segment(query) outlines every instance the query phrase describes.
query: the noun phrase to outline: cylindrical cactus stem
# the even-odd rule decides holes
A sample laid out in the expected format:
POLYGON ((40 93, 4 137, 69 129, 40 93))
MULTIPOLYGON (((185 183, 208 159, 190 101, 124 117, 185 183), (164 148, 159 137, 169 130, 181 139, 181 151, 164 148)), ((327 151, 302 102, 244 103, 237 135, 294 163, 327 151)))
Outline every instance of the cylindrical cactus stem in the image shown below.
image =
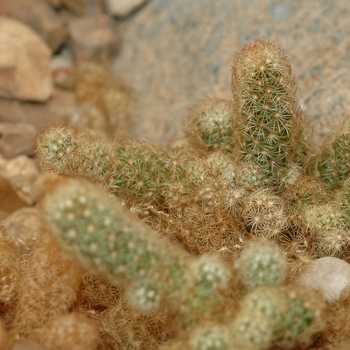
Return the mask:
POLYGON ((274 334, 274 343, 278 348, 285 349, 292 349, 298 346, 305 348, 312 342, 314 335, 324 330, 326 324, 325 311, 326 305, 324 299, 317 294, 312 290, 308 288, 300 287, 293 285, 287 285, 278 288, 281 295, 284 299, 287 305, 287 309, 284 314, 280 323, 278 324, 274 334))
POLYGON ((231 274, 228 268, 222 260, 216 255, 208 253, 202 255, 197 259, 193 259, 191 263, 188 267, 188 279, 191 281, 188 285, 188 293, 186 297, 183 301, 179 311, 184 324, 187 328, 192 326, 199 321, 205 319, 209 320, 213 318, 216 313, 223 307, 224 297, 221 292, 228 288, 230 278, 231 274))
MULTIPOLYGON (((43 216, 48 225, 57 235, 64 247, 69 247, 77 252, 84 265, 95 270, 120 283, 128 284, 143 281, 146 294, 138 299, 139 302, 145 301, 139 308, 150 309, 157 306, 166 293, 178 290, 180 286, 185 285, 184 274, 185 266, 189 255, 166 240, 162 240, 149 227, 130 216, 118 202, 96 186, 84 180, 68 179, 51 194, 45 198, 42 204, 43 216)), ((136 294, 143 291, 139 289, 136 294)))
POLYGON ((213 324, 206 324, 201 326, 197 326, 191 333, 189 337, 190 350, 228 350, 232 349, 232 341, 229 328, 225 325, 213 324))
POLYGON ((204 261, 196 259, 169 240, 160 237, 146 225, 134 218, 113 198, 96 186, 84 180, 68 179, 51 194, 44 199, 42 203, 43 217, 47 224, 56 235, 63 246, 76 252, 85 266, 103 274, 113 281, 130 288, 127 294, 133 305, 144 311, 151 310, 158 307, 165 299, 178 306, 186 304, 182 311, 184 322, 191 318, 196 306, 206 306, 202 314, 215 308, 222 301, 217 291, 224 288, 230 275, 224 263, 213 258, 208 258, 204 261), (198 302, 194 306, 186 301, 190 291, 193 295, 193 302, 198 302))
POLYGON ((350 174, 350 115, 347 115, 337 129, 325 142, 315 160, 316 169, 315 173, 321 178, 328 187, 333 188, 341 187, 350 174))
POLYGON ((44 169, 68 176, 79 176, 104 185, 115 195, 139 202, 143 202, 154 205, 165 206, 169 205, 163 195, 164 191, 169 190, 174 183, 180 183, 184 192, 187 188, 191 189, 197 182, 201 182, 206 176, 191 176, 190 166, 191 162, 185 151, 157 149, 149 144, 136 141, 111 142, 93 137, 87 133, 77 131, 71 128, 63 127, 51 127, 37 137, 36 146, 36 152, 40 159, 40 164, 44 169))
POLYGON ((317 333, 323 330, 325 326, 325 320, 324 316, 325 304, 324 300, 312 290, 292 285, 279 287, 273 286, 256 288, 242 299, 239 311, 231 325, 234 336, 233 342, 236 346, 235 348, 251 350, 256 349, 268 349, 272 348, 291 349, 297 346, 307 346, 312 341, 312 337, 317 333))
POLYGON ((262 239, 260 239, 253 242, 249 246, 244 249, 239 259, 236 261, 235 266, 238 270, 240 276, 243 283, 248 290, 251 290, 257 287, 261 286, 278 285, 282 284, 285 279, 287 270, 287 260, 284 251, 275 242, 262 239))
POLYGON ((286 57, 277 45, 266 40, 256 40, 246 46, 233 60, 232 82, 232 89, 234 101, 235 115, 234 128, 239 145, 237 151, 240 161, 249 165, 256 170, 261 178, 259 186, 274 186, 279 185, 280 179, 285 177, 292 162, 302 166, 308 149, 305 136, 300 130, 305 124, 305 119, 300 109, 297 97, 297 91, 295 81, 292 75, 291 67, 286 57))
POLYGON ((287 309, 287 306, 283 297, 276 287, 260 287, 255 289, 244 297, 240 302, 240 308, 234 319, 229 326, 233 335, 233 339, 234 349, 255 350, 271 349, 270 348, 274 339, 274 334, 278 325, 282 320, 287 309))
POLYGON ((232 102, 218 98, 211 98, 207 97, 199 101, 193 106, 189 110, 184 120, 183 127, 185 133, 193 146, 209 151, 214 150, 219 150, 230 153, 232 152, 234 140, 232 134, 232 125, 233 111, 232 102))

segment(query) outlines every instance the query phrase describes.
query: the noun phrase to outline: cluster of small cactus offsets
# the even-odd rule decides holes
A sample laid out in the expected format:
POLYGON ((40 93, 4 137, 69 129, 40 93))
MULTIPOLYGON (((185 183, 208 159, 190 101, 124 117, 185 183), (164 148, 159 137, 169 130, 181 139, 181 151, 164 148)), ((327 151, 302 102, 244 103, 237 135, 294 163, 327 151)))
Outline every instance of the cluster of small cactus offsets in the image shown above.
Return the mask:
MULTIPOLYGON (((19 301, 12 319, 11 338, 18 340, 31 338, 50 349, 65 349, 71 338, 77 337, 75 349, 152 349, 173 350, 286 349, 347 348, 350 344, 349 326, 343 331, 344 324, 350 324, 348 314, 341 311, 347 306, 344 300, 332 306, 318 292, 293 282, 315 259, 328 256, 347 260, 350 240, 350 116, 316 153, 313 148, 312 132, 298 102, 296 85, 288 59, 275 43, 262 38, 247 45, 233 60, 232 79, 233 100, 228 101, 214 97, 201 99, 190 109, 183 122, 185 137, 174 141, 169 147, 155 146, 145 142, 122 138, 111 141, 68 127, 51 127, 37 137, 36 152, 43 169, 64 176, 40 202, 44 233, 26 264, 35 264, 37 276, 26 276, 19 284, 19 301), (50 282, 43 277, 54 274, 50 282)), ((15 274, 18 268, 9 248, 5 257, 13 266, 11 278, 18 284, 15 274)), ((9 290, 1 289, 1 303, 11 303, 9 290)))

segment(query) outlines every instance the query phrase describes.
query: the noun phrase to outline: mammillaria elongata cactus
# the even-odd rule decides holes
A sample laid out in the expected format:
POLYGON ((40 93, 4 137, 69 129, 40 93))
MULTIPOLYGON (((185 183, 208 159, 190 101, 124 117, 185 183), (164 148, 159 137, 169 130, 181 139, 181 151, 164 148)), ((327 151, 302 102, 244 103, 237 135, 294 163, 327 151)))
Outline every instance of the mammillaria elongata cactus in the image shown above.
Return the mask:
MULTIPOLYGON (((191 108, 184 121, 185 138, 167 148, 129 139, 103 140, 69 127, 52 127, 37 137, 36 151, 42 168, 67 177, 65 181, 59 181, 41 202, 43 222, 61 247, 64 258, 73 252, 85 269, 77 298, 74 317, 85 319, 83 313, 99 325, 101 342, 97 349, 187 349, 194 350, 265 349, 305 347, 322 339, 323 343, 333 344, 327 332, 316 338, 325 328, 324 300, 312 290, 290 284, 294 278, 312 259, 330 255, 347 259, 350 223, 349 205, 348 122, 316 153, 312 149, 312 134, 298 102, 296 85, 288 59, 276 44, 262 38, 246 45, 233 61, 232 80, 233 101, 210 98, 203 99, 191 108)), ((62 315, 33 332, 33 338, 39 339, 44 330, 71 318, 62 315)), ((94 326, 86 321, 87 329, 94 326)))

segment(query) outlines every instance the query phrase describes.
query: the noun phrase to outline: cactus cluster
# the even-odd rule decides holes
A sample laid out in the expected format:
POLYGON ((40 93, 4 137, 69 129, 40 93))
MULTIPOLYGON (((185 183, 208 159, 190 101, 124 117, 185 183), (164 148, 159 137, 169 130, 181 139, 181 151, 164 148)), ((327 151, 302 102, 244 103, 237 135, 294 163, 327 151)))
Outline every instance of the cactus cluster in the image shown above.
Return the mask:
MULTIPOLYGON (((88 132, 64 126, 51 127, 37 137, 36 152, 41 168, 63 176, 50 189, 40 204, 43 232, 26 263, 30 273, 20 281, 19 272, 5 233, 1 236, 11 274, 4 267, 2 272, 5 325, 11 328, 10 337, 16 341, 30 337, 48 349, 60 348, 63 338, 58 329, 68 333, 67 342, 72 349, 151 349, 174 350, 292 349, 335 344, 326 321, 327 309, 334 313, 316 291, 294 284, 295 279, 313 259, 330 255, 347 260, 350 240, 349 116, 317 152, 313 148, 312 133, 298 101, 296 83, 286 56, 276 44, 261 38, 247 45, 234 58, 232 72, 232 100, 206 97, 195 104, 184 118, 184 137, 167 147, 120 137, 114 140, 96 137, 88 132), (9 295, 11 289, 17 289, 17 294, 9 295), (74 328, 76 322, 81 325, 79 330, 74 328), (85 337, 89 344, 81 345, 85 337)), ((350 344, 350 339, 341 339, 344 344, 350 344)))

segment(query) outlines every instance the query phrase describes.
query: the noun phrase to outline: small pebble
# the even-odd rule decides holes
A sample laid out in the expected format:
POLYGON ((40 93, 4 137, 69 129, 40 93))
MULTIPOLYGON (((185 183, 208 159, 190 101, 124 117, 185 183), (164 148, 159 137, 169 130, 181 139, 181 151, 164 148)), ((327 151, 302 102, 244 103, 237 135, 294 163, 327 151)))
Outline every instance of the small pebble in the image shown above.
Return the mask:
POLYGON ((333 303, 339 300, 344 289, 350 286, 350 264, 341 259, 333 257, 323 257, 312 262, 306 270, 294 280, 294 283, 321 292, 327 301, 333 303))

